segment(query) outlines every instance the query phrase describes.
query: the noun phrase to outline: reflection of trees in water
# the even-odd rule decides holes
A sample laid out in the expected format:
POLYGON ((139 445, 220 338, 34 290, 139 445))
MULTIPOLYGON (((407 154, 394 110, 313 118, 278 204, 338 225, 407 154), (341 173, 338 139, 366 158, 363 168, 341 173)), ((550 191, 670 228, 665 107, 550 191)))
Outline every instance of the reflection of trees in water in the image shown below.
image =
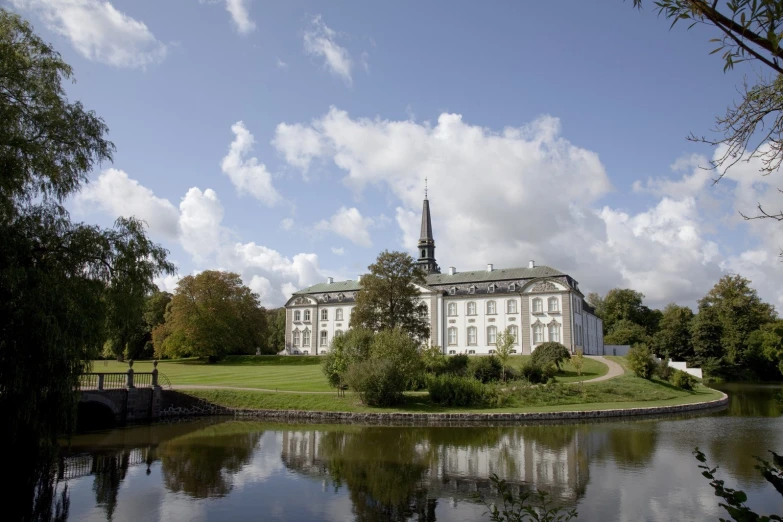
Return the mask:
POLYGON ((208 428, 187 436, 166 442, 158 448, 158 455, 161 461, 164 484, 171 492, 183 492, 195 498, 217 497, 226 495, 231 489, 231 476, 239 471, 249 462, 262 435, 262 431, 227 433, 219 428, 231 427, 231 422, 214 428, 208 428))
POLYGON ((404 521, 416 514, 421 522, 434 520, 435 501, 427 498, 427 492, 422 480, 427 467, 424 457, 417 448, 419 438, 413 429, 368 428, 358 433, 327 432, 320 438, 318 452, 328 463, 328 472, 336 487, 347 486, 357 521, 404 521))
POLYGON ((607 449, 616 463, 622 467, 638 468, 647 466, 655 453, 658 440, 658 422, 638 422, 638 421, 626 427, 614 427, 609 430, 607 449))
POLYGON ((783 415, 783 403, 778 397, 782 390, 780 386, 762 386, 725 384, 718 387, 729 395, 729 403, 726 412, 729 416, 740 417, 778 417, 783 415))
POLYGON ((93 461, 93 470, 94 476, 93 489, 96 499, 96 504, 104 509, 106 513, 107 520, 111 520, 116 509, 119 489, 122 482, 126 476, 129 462, 130 450, 127 449, 119 453, 107 455, 95 455, 93 461))

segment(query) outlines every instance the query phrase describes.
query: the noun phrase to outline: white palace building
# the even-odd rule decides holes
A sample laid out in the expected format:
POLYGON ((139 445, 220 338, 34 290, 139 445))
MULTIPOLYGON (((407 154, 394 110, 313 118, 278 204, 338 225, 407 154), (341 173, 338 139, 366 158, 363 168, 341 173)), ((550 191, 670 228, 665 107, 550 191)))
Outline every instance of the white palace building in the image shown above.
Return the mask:
MULTIPOLYGON (((540 344, 549 341, 561 342, 573 352, 580 348, 586 354, 603 354, 602 320, 594 315, 579 289, 578 282, 569 275, 547 266, 537 266, 533 260, 521 268, 496 269, 489 263, 486 270, 461 272, 450 266, 447 274, 442 274, 435 260, 435 243, 432 231, 429 202, 425 196, 423 206, 418 264, 425 272, 426 286, 419 286, 421 298, 429 308, 431 344, 441 346, 445 354, 494 354, 497 333, 509 329, 517 341, 516 353, 529 354, 540 344)), ((286 354, 300 355, 323 354, 328 351, 332 339, 349 329, 350 315, 361 286, 360 280, 334 281, 329 277, 325 282, 295 292, 286 304, 286 354)))

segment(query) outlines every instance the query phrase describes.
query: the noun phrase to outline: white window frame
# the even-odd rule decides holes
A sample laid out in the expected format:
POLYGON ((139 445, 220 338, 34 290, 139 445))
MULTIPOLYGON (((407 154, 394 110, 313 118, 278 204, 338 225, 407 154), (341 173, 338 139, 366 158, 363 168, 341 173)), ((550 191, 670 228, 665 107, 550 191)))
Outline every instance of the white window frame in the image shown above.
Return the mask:
POLYGON ((448 343, 449 346, 454 346, 458 344, 458 332, 456 327, 449 327, 447 331, 447 335, 448 343))
POLYGON ((544 342, 543 325, 539 323, 533 324, 533 344, 540 344, 544 342))
POLYGON ((468 349, 468 354, 471 355, 475 355, 476 351, 473 349, 469 350, 468 349))
POLYGON ((513 282, 509 284, 509 291, 516 291, 516 283, 513 283, 513 282))
POLYGON ((320 332, 320 347, 324 347, 328 345, 328 333, 325 329, 320 332))
POLYGON ((468 290, 469 294, 475 294, 476 287, 474 286, 476 285, 471 285, 468 290))
POLYGON ((477 327, 473 326, 469 326, 467 329, 467 344, 470 346, 476 346, 477 344, 477 327), (473 334, 473 338, 471 342, 471 334, 473 334))
POLYGON ((449 291, 450 296, 451 295, 455 295, 456 293, 456 287, 451 287, 449 291))
POLYGON ((304 313, 303 320, 306 321, 310 321, 310 318, 311 314, 310 310, 305 310, 304 313))
POLYGON ((321 312, 321 321, 328 321, 328 309, 322 309, 321 312))
POLYGON ((548 307, 547 308, 548 312, 553 313, 560 313, 559 300, 558 298, 553 296, 553 297, 548 298, 547 303, 548 307))
POLYGON ((487 327, 486 331, 487 339, 487 344, 490 345, 496 345, 497 329, 497 327, 493 325, 487 327))
POLYGON ((515 325, 509 325, 507 329, 508 333, 514 336, 514 343, 512 344, 518 345, 519 343, 519 338, 518 327, 515 325))
POLYGON ((537 297, 532 299, 532 310, 534 314, 543 313, 543 299, 539 297, 537 297))
POLYGON ((489 315, 493 315, 497 313, 496 310, 497 310, 496 301, 492 300, 486 302, 486 313, 489 315))
POLYGON ((495 291, 495 286, 494 284, 490 284, 488 287, 488 292, 490 293, 494 293, 495 291))
POLYGON ((294 348, 296 348, 300 347, 300 333, 298 329, 293 331, 292 336, 292 344, 294 348))
POLYGON ((457 316, 458 314, 458 307, 456 302, 451 302, 453 303, 448 303, 448 316, 457 316))
POLYGON ((311 338, 310 331, 309 329, 305 329, 302 333, 302 342, 301 346, 304 347, 310 347, 310 342, 311 338))
POLYGON ((474 301, 469 301, 466 305, 466 315, 473 316, 477 315, 477 309, 476 302, 474 301), (473 312, 471 314, 471 307, 473 308, 473 312))
POLYGON ((514 314, 518 313, 517 300, 515 299, 511 299, 507 301, 506 305, 507 313, 510 314, 514 314))
POLYGON ((553 320, 547 327, 548 340, 551 342, 560 342, 561 337, 560 332, 560 324, 553 320))
POLYGON ((338 308, 335 312, 335 320, 338 321, 342 321, 343 319, 343 310, 342 308, 338 308))
POLYGON ((294 318, 293 320, 297 322, 301 321, 301 313, 298 309, 297 311, 294 311, 294 318))

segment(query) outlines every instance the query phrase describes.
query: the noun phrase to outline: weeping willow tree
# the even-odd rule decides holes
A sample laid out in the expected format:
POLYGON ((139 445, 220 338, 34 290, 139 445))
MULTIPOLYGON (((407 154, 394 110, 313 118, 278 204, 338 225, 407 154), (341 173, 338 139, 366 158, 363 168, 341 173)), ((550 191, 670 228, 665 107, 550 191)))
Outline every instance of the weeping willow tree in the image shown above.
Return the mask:
POLYGON ((108 130, 104 122, 77 102, 69 101, 61 83, 72 79, 72 70, 52 47, 41 40, 21 17, 0 8, 0 208, 0 389, 1 447, 5 448, 5 467, 15 473, 4 490, 4 509, 12 520, 44 520, 67 516, 67 497, 57 497, 52 488, 54 480, 49 464, 56 450, 58 436, 70 433, 74 425, 77 379, 106 337, 106 327, 136 313, 137 296, 151 292, 155 275, 173 272, 173 265, 166 260, 167 252, 146 237, 144 224, 133 218, 120 218, 110 230, 72 222, 62 203, 85 183, 92 168, 112 159, 113 145, 106 137, 108 130))

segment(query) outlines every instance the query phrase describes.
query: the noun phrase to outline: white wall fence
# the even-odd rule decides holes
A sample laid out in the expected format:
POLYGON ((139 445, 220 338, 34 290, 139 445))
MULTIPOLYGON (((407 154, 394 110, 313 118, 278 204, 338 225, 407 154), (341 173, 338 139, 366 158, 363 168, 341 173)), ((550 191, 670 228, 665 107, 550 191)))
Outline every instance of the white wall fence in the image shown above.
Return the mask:
POLYGON ((685 372, 699 379, 703 379, 703 373, 701 368, 688 368, 686 362, 676 362, 669 360, 669 367, 680 370, 685 372))

